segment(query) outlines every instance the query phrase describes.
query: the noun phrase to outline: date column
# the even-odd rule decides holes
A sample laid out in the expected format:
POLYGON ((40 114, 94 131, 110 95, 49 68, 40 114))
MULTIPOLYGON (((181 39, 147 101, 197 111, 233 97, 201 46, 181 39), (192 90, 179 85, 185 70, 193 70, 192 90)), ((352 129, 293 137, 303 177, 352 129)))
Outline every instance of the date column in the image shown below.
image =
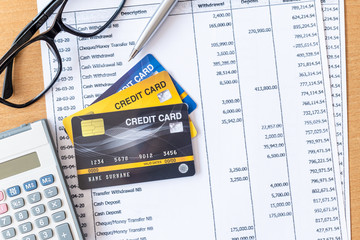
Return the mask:
MULTIPOLYGON (((67 33, 62 32, 56 37, 55 42, 61 56, 61 60, 63 64, 62 72, 58 81, 52 89, 51 96, 53 99, 53 106, 51 106, 53 111, 55 123, 50 124, 55 126, 57 131, 56 138, 56 142, 58 149, 58 153, 65 175, 65 177, 69 186, 75 209, 80 221, 81 226, 84 233, 85 237, 92 237, 88 234, 92 231, 93 227, 88 224, 85 219, 93 217, 91 216, 87 216, 85 209, 87 207, 91 207, 91 201, 84 199, 91 199, 91 192, 78 189, 78 183, 76 171, 76 164, 73 146, 63 126, 62 120, 68 116, 82 109, 83 107, 82 101, 78 100, 82 98, 82 88, 80 75, 78 74, 79 70, 79 60, 77 56, 78 46, 77 41, 77 37, 67 33)), ((76 28, 75 13, 63 13, 63 21, 76 28)), ((54 74, 57 70, 57 63, 52 59, 50 67, 52 70, 51 74, 54 74)))

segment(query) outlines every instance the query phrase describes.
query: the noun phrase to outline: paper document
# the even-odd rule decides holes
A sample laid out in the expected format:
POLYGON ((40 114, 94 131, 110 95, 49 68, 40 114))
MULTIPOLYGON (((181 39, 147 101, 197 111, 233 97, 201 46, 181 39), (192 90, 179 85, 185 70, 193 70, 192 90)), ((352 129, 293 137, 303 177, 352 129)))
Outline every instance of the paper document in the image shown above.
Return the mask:
MULTIPOLYGON (((128 64, 127 60, 134 44, 161 1, 157 0, 128 0, 119 17, 101 34, 90 39, 75 37, 66 33, 60 33, 56 40, 63 59, 63 71, 59 80, 46 96, 48 118, 81 223, 87 239, 136 239, 149 240, 170 239, 175 240, 194 239, 219 240, 284 239, 288 240, 329 239, 348 239, 343 192, 341 182, 346 180, 341 178, 337 142, 342 141, 337 136, 335 124, 323 18, 320 0, 255 0, 229 1, 205 0, 180 1, 154 37, 138 56, 128 64), (199 106, 190 116, 198 131, 198 136, 193 139, 196 173, 193 177, 82 191, 78 187, 73 147, 61 123, 64 118, 88 106, 147 53, 152 53, 195 101, 199 106)), ((99 9, 112 9, 114 5, 111 0, 105 1, 88 0, 86 6, 79 12, 72 11, 65 14, 63 18, 75 28, 88 28, 96 24, 99 9)), ((43 47, 43 65, 45 82, 50 82, 52 70, 56 65, 43 47)), ((48 0, 38 0, 39 10, 46 4, 48 0)), ((336 118, 337 124, 344 118, 336 118)), ((44 30, 50 26, 50 20, 44 30)))
POLYGON ((344 193, 347 223, 348 227, 349 239, 351 239, 350 235, 351 231, 350 214, 350 200, 349 177, 349 167, 348 144, 347 110, 346 58, 345 39, 345 25, 344 0, 327 0, 322 2, 323 15, 325 28, 325 34, 327 45, 330 78, 333 100, 334 115, 335 119, 338 149, 340 169, 342 177, 342 181, 344 193))

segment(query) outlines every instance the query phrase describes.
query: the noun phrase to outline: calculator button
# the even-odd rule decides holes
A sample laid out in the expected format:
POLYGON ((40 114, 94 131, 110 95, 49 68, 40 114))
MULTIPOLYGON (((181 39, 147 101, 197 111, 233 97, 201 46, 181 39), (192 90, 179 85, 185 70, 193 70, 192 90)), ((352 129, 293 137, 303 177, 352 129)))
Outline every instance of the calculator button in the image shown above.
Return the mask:
POLYGON ((13 197, 19 195, 21 191, 20 187, 18 186, 14 186, 10 188, 9 188, 6 190, 7 194, 9 197, 13 197))
POLYGON ((70 229, 68 224, 64 224, 57 226, 56 229, 57 234, 59 239, 64 240, 73 240, 73 237, 70 229))
POLYGON ((38 219, 35 221, 36 226, 39 228, 41 228, 49 225, 49 218, 47 217, 43 217, 38 219))
POLYGON ((8 207, 6 203, 2 204, 0 204, 0 215, 5 213, 8 212, 8 207))
POLYGON ((51 229, 47 229, 43 231, 42 231, 39 233, 40 237, 40 239, 44 240, 49 239, 53 237, 53 231, 51 229))
POLYGON ((2 191, 0 191, 0 201, 3 201, 5 197, 4 192, 2 191))
POLYGON ((12 200, 11 203, 10 203, 13 209, 18 209, 24 206, 25 204, 25 203, 23 198, 17 198, 19 199, 12 200))
POLYGON ((29 222, 27 223, 25 223, 19 226, 19 229, 22 234, 28 233, 28 232, 32 231, 33 228, 31 223, 29 222))
POLYGON ((11 224, 12 222, 12 218, 10 216, 7 216, 0 218, 0 227, 5 227, 11 224))
POLYGON ((22 238, 22 240, 36 240, 36 236, 32 234, 33 235, 29 235, 22 238))
POLYGON ((25 210, 15 213, 15 219, 20 222, 21 221, 25 220, 29 218, 28 211, 25 210))
POLYGON ((58 222, 63 221, 66 217, 66 215, 64 211, 62 211, 52 214, 52 219, 55 221, 53 222, 58 222))
POLYGON ((34 190, 38 187, 37 184, 36 180, 32 180, 32 181, 27 182, 23 184, 23 186, 25 190, 26 191, 30 191, 34 190))
POLYGON ((57 187, 52 187, 44 190, 45 196, 47 198, 51 198, 57 195, 58 195, 58 191, 57 187))
POLYGON ((37 216, 43 214, 45 211, 45 206, 41 204, 41 205, 36 206, 32 208, 31 209, 32 214, 35 216, 37 216))
POLYGON ((48 203, 48 207, 52 210, 55 210, 61 207, 62 205, 62 201, 60 199, 57 199, 53 200, 48 203))
POLYGON ((2 231, 2 236, 5 238, 3 239, 8 239, 13 238, 16 234, 15 229, 13 228, 9 228, 9 229, 2 231))
POLYGON ((40 178, 40 181, 43 186, 46 186, 52 184, 54 181, 54 177, 51 173, 50 175, 47 175, 40 178))
POLYGON ((41 194, 38 192, 28 195, 28 197, 27 197, 30 204, 36 203, 40 201, 41 199, 41 194))

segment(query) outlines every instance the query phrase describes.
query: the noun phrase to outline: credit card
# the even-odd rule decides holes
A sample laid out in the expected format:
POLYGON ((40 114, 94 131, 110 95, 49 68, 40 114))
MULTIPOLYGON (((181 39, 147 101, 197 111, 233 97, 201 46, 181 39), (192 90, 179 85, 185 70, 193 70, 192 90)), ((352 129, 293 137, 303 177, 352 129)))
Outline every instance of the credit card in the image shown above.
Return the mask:
POLYGON ((163 106, 89 115, 74 117, 72 121, 79 188, 84 189, 95 188, 143 182, 190 176, 195 174, 194 158, 193 154, 187 106, 182 104, 163 106))
MULTIPOLYGON (((157 73, 167 70, 155 59, 154 55, 148 54, 133 67, 99 97, 93 102, 95 103, 116 93, 134 85, 157 73)), ((174 78, 170 76, 180 96, 184 103, 188 105, 189 114, 194 111, 197 106, 195 102, 184 90, 175 80, 174 78)))
MULTIPOLYGON (((100 101, 64 119, 63 122, 65 129, 72 143, 74 143, 71 123, 71 119, 76 116, 109 112, 151 107, 165 105, 180 104, 182 101, 168 73, 164 71, 153 76, 133 86, 100 101)), ((192 122, 190 124, 192 137, 196 137, 197 132, 192 122)))

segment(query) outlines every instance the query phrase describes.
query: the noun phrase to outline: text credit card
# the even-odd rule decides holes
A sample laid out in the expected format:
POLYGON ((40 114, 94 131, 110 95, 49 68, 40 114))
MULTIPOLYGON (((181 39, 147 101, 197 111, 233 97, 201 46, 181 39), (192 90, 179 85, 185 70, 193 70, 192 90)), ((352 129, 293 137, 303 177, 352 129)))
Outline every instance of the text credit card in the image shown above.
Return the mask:
MULTIPOLYGON (((95 103, 116 93, 134 85, 157 73, 167 70, 155 59, 154 55, 148 54, 133 67, 99 97, 93 102, 95 103)), ((189 114, 194 111, 197 106, 195 102, 184 90, 174 79, 174 78, 170 76, 180 96, 184 103, 188 105, 189 114)))
POLYGON ((79 187, 82 189, 86 189, 150 181, 191 176, 195 174, 194 158, 193 154, 187 106, 183 104, 172 105, 115 112, 74 117, 72 121, 79 187))
MULTIPOLYGON (((168 73, 166 72, 161 72, 137 84, 130 88, 126 89, 92 105, 64 119, 63 122, 65 129, 71 141, 73 142, 73 136, 71 123, 71 119, 76 116, 101 113, 134 109, 165 105, 178 104, 183 103, 168 73)), ((192 137, 196 137, 197 132, 192 122, 190 124, 192 137)))

